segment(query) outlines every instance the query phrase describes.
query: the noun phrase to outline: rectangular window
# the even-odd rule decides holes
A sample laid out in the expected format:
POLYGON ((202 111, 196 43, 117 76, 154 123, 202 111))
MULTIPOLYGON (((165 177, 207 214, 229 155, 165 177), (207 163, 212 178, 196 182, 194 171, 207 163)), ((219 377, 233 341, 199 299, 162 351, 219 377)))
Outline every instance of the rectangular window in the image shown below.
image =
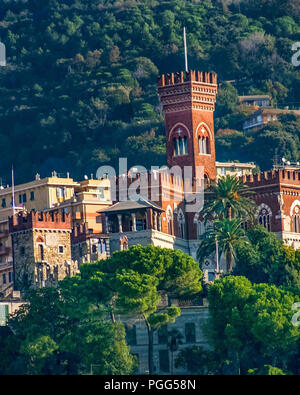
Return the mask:
POLYGON ((2 208, 6 208, 6 199, 4 198, 2 198, 2 205, 1 203, 2 208))
POLYGON ((159 350, 159 364, 160 372, 164 372, 167 373, 170 371, 169 356, 169 351, 167 350, 159 350))
POLYGON ((0 304, 0 326, 5 326, 6 324, 9 313, 8 305, 6 304, 0 304))
POLYGON ((30 200, 33 201, 35 197, 34 196, 34 192, 32 192, 34 191, 30 192, 30 200))
POLYGON ((195 330, 195 324, 193 323, 186 323, 185 326, 185 331, 186 343, 195 343, 196 339, 195 330))
POLYGON ((98 196, 99 200, 104 200, 105 198, 104 193, 104 189, 102 188, 98 188, 98 196))
POLYGON ((6 284, 6 274, 3 274, 2 277, 2 283, 5 284, 6 284))
POLYGON ((208 280, 209 282, 213 282, 215 278, 215 273, 213 272, 208 272, 208 280))
POLYGON ((134 325, 127 324, 125 325, 126 335, 126 340, 128 344, 132 346, 137 344, 136 330, 136 326, 134 325))
POLYGON ((12 272, 9 272, 9 282, 12 282, 12 272))
POLYGON ((58 249, 59 249, 59 253, 62 254, 64 251, 64 247, 63 246, 59 246, 58 249))
POLYGON ((158 333, 158 343, 161 344, 167 344, 168 342, 168 328, 166 324, 159 329, 157 333, 158 333))
POLYGON ((27 198, 26 194, 23 194, 23 203, 26 203, 27 199, 27 198))
POLYGON ((57 187, 57 198, 60 199, 65 198, 66 196, 66 187, 57 187))

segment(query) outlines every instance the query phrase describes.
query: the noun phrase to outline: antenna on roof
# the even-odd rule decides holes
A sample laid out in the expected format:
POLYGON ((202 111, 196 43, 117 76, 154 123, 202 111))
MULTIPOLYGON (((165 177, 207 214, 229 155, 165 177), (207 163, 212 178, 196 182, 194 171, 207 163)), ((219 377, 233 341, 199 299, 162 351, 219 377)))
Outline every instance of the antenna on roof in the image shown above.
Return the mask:
POLYGON ((188 72, 188 63, 187 50, 186 35, 186 29, 185 26, 183 30, 184 40, 184 45, 185 61, 185 71, 188 72))

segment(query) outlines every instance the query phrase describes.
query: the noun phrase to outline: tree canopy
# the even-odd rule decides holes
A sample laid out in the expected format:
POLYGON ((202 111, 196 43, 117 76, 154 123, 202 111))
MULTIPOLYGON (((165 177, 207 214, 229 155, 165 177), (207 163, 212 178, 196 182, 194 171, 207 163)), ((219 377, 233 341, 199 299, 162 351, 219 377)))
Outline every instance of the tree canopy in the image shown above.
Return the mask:
POLYGON ((46 177, 52 169, 62 174, 68 171, 76 178, 95 171, 103 162, 116 166, 119 156, 128 156, 129 166, 137 163, 146 166, 165 163, 164 125, 156 91, 156 75, 160 73, 182 70, 184 63, 182 28, 186 26, 190 68, 217 72, 221 84, 216 110, 216 130, 234 130, 232 137, 228 136, 224 150, 224 138, 216 134, 217 160, 255 160, 261 168, 268 168, 272 163, 274 147, 280 140, 279 155, 298 161, 299 143, 299 121, 294 120, 293 130, 282 121, 277 125, 268 125, 267 134, 263 131, 258 137, 259 144, 253 139, 240 136, 245 111, 235 103, 237 95, 256 93, 270 94, 274 105, 299 107, 300 78, 296 68, 291 64, 292 44, 299 39, 299 8, 297 0, 274 0, 263 3, 259 0, 229 1, 210 0, 200 1, 171 0, 160 2, 153 0, 73 0, 14 1, 7 0, 1 4, 0 38, 6 47, 7 67, 0 67, 0 151, 2 159, 0 166, 1 175, 9 184, 11 164, 15 167, 16 182, 24 182, 32 179, 37 172, 46 177), (17 143, 22 141, 22 151, 17 143), (281 134, 280 127, 287 132, 281 134), (269 147, 266 155, 265 146, 269 147))

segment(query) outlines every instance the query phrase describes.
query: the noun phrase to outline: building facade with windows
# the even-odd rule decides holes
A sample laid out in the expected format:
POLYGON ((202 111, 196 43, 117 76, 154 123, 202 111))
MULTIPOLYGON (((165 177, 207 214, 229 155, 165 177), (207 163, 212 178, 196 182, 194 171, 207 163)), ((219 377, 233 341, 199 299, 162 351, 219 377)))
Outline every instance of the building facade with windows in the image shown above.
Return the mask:
POLYGON ((257 166, 253 163, 249 163, 231 162, 216 162, 217 176, 217 178, 228 175, 232 176, 234 175, 238 177, 239 177, 252 174, 252 173, 256 167, 257 166))
MULTIPOLYGON (((300 208, 299 203, 300 169, 284 169, 254 174, 255 163, 216 162, 215 153, 214 124, 213 116, 217 90, 217 78, 215 73, 203 73, 196 71, 188 72, 172 73, 160 76, 158 80, 158 92, 165 119, 167 167, 151 172, 134 174, 130 171, 117 179, 116 186, 123 198, 118 197, 113 206, 101 212, 103 223, 103 228, 109 236, 111 252, 126 248, 133 244, 151 244, 169 248, 181 249, 195 258, 201 243, 200 237, 206 230, 199 210, 189 210, 185 191, 187 179, 190 184, 191 191, 195 192, 197 184, 203 180, 203 185, 227 174, 239 176, 248 187, 255 192, 254 197, 257 204, 256 221, 295 248, 300 248, 299 239, 300 221, 298 212, 300 208), (139 180, 139 194, 149 206, 138 214, 137 202, 125 201, 120 183, 124 185, 124 190, 128 190, 139 180), (192 173, 187 178, 185 170, 188 166, 192 173), (138 218, 140 226, 133 226, 138 218)), ((206 281, 213 281, 217 267, 215 257, 206 260, 203 269, 206 281)), ((261 115, 263 123, 264 117, 273 114, 273 109, 262 109, 255 115, 261 115)), ((221 259, 218 269, 226 271, 225 259, 221 259)), ((282 113, 284 110, 277 110, 274 114, 282 113)))
POLYGON ((58 213, 48 212, 31 212, 29 213, 22 212, 9 218, 9 228, 12 240, 12 244, 14 267, 14 289, 23 292, 30 288, 40 288, 46 286, 55 286, 61 279, 75 275, 78 271, 78 265, 72 261, 71 252, 71 234, 72 230, 70 214, 62 215, 58 213))
POLYGON ((245 105, 253 107, 267 107, 271 106, 272 102, 271 101, 271 97, 268 95, 250 95, 246 96, 238 96, 238 101, 240 105, 245 105))
MULTIPOLYGON (((188 347, 199 346, 207 349, 208 345, 204 330, 204 327, 209 315, 209 310, 205 299, 200 301, 194 300, 179 301, 166 298, 161 304, 160 309, 164 309, 164 304, 174 306, 178 306, 181 310, 181 314, 174 323, 166 325, 153 333, 153 356, 155 373, 160 375, 175 374, 186 374, 188 369, 181 367, 175 368, 175 360, 178 355, 183 349, 188 347), (172 340, 172 336, 178 336, 179 341, 177 350, 172 352, 170 345, 172 340)), ((148 338, 147 329, 145 323, 141 318, 135 317, 120 317, 125 326, 127 343, 130 347, 130 352, 137 357, 138 363, 138 374, 145 374, 149 373, 148 366, 148 338)))
POLYGON ((279 116, 283 114, 289 114, 300 115, 300 110, 279 109, 277 108, 261 108, 251 114, 248 117, 247 116, 243 125, 243 129, 245 133, 255 132, 263 127, 269 123, 279 120, 279 116))

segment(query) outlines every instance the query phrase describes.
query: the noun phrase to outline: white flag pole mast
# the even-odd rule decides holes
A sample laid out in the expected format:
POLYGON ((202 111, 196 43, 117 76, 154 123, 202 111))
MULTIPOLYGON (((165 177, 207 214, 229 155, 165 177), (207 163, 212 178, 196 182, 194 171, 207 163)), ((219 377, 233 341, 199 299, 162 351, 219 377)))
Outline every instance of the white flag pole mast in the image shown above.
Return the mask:
POLYGON ((187 50, 186 35, 186 29, 184 26, 184 32, 183 30, 184 36, 184 44, 185 60, 185 71, 188 72, 188 63, 187 50))
POLYGON ((12 168, 12 201, 13 211, 13 215, 15 215, 15 198, 14 183, 14 174, 13 165, 12 168))

